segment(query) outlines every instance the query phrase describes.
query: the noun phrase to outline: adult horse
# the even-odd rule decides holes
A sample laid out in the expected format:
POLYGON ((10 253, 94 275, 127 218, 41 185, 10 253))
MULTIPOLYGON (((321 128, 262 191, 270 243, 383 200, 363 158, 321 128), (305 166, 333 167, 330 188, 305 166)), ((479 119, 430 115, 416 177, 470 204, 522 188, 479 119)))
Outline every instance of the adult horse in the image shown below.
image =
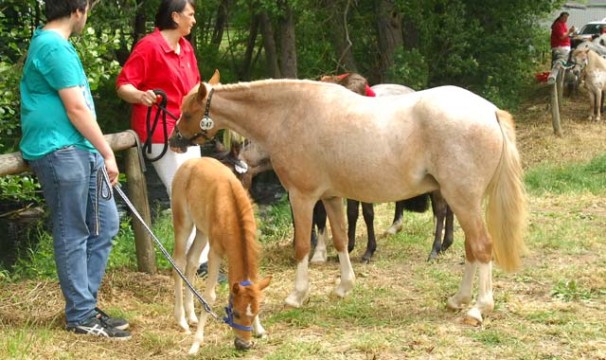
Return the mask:
MULTIPOLYGON (((428 260, 436 259, 439 253, 448 249, 453 244, 453 214, 438 190, 428 194, 419 195, 410 199, 396 201, 394 219, 391 226, 386 230, 385 234, 395 234, 403 228, 403 213, 405 209, 415 212, 425 212, 427 208, 427 197, 431 199, 435 225, 434 240, 428 260), (442 234, 444 239, 442 242, 442 234)), ((379 84, 369 87, 367 79, 356 73, 347 73, 339 75, 321 77, 321 81, 336 83, 360 95, 373 96, 390 96, 410 94, 416 91, 411 88, 397 84, 379 84)), ((362 258, 362 262, 368 262, 376 250, 376 240, 374 230, 374 209, 372 203, 366 203, 351 199, 347 199, 348 239, 348 251, 352 251, 355 245, 355 230, 359 212, 358 210, 361 204, 363 215, 367 229, 367 248, 362 258)), ((319 241, 314 258, 327 247, 319 241)))
POLYGON ((589 120, 600 121, 603 103, 603 93, 606 89, 606 59, 603 58, 596 52, 590 48, 576 48, 571 54, 571 60, 575 65, 573 70, 579 71, 589 94, 590 102, 590 111, 589 120))
POLYGON ((294 214, 296 273, 294 288, 285 301, 289 306, 300 307, 307 298, 309 289, 308 264, 312 210, 317 200, 322 199, 330 221, 334 244, 340 263, 340 281, 335 290, 337 296, 343 297, 354 287, 355 277, 346 246, 346 234, 342 198, 350 198, 365 202, 389 202, 439 190, 455 214, 465 234, 466 264, 460 288, 447 302, 449 308, 460 309, 471 301, 474 272, 479 269, 479 290, 477 300, 466 314, 469 321, 483 322, 482 314, 491 311, 494 306, 492 291, 492 258, 505 270, 512 271, 519 267, 524 244, 523 237, 526 213, 526 200, 522 180, 522 169, 515 141, 514 123, 511 115, 484 99, 464 89, 452 86, 439 87, 401 96, 368 98, 354 93, 336 84, 305 80, 264 80, 212 87, 204 82, 184 99, 181 116, 170 139, 171 146, 177 151, 193 143, 203 143, 213 137, 219 129, 229 128, 260 144, 270 155, 273 168, 289 195, 294 214), (489 198, 486 204, 486 225, 482 217, 482 205, 485 195, 489 198))
MULTIPOLYGON (((256 225, 252 205, 244 188, 232 172, 215 159, 204 157, 188 160, 179 167, 173 178, 171 207, 173 211, 174 236, 175 242, 173 256, 178 267, 183 270, 189 281, 193 281, 198 265, 198 259, 207 242, 209 246, 208 263, 208 274, 205 291, 205 296, 210 306, 216 299, 215 287, 218 279, 220 263, 223 257, 227 258, 230 289, 230 298, 225 321, 233 328, 235 336, 234 343, 237 349, 248 349, 251 345, 251 332, 260 337, 265 332, 258 317, 263 289, 268 286, 271 278, 258 279, 259 244, 256 240, 256 225), (187 241, 195 226, 196 235, 191 246, 187 250, 187 241)), ((180 327, 189 333, 189 323, 197 323, 192 293, 187 291, 183 300, 182 278, 174 271, 174 288, 175 300, 174 315, 180 327)), ((196 354, 204 337, 204 328, 208 315, 203 309, 194 340, 189 353, 196 354)))

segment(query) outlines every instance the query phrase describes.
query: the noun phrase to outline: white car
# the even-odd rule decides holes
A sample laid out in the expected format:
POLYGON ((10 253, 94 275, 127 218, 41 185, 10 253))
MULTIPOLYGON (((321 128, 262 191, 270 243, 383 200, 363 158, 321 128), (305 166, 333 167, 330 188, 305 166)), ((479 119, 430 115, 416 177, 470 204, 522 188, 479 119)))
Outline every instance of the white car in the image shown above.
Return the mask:
POLYGON ((606 25, 606 18, 596 21, 592 21, 583 26, 580 31, 571 36, 571 47, 574 48, 578 45, 584 41, 588 40, 592 40, 601 34, 602 27, 606 25))

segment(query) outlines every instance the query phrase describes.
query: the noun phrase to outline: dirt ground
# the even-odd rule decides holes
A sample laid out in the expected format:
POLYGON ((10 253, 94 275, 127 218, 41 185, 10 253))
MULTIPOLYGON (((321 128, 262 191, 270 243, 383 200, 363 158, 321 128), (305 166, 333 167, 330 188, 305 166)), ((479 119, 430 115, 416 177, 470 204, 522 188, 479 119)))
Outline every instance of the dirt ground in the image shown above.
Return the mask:
MULTIPOLYGON (((191 338, 179 332, 172 318, 172 280, 168 274, 150 275, 125 271, 109 272, 101 292, 101 302, 137 315, 133 320, 138 339, 112 349, 100 341, 83 340, 59 330, 65 322, 62 313, 63 300, 55 281, 26 281, 1 287, 0 318, 0 336, 23 337, 23 358, 49 359, 53 358, 74 359, 120 358, 131 359, 151 358, 158 359, 184 358, 191 338), (36 331, 35 338, 26 334, 31 326, 49 327, 50 332, 36 331)), ((371 338, 367 344, 359 345, 367 334, 347 327, 339 329, 340 324, 298 324, 295 317, 290 324, 287 315, 281 321, 277 314, 273 328, 274 338, 265 342, 264 349, 249 358, 267 358, 275 351, 287 353, 281 356, 273 354, 273 359, 291 359, 304 358, 294 354, 288 354, 289 348, 281 344, 286 336, 299 337, 302 342, 309 340, 311 349, 333 348, 334 359, 467 358, 456 350, 473 351, 462 342, 470 340, 470 336, 455 323, 437 316, 426 324, 400 324, 383 336, 405 337, 404 332, 417 331, 424 336, 405 341, 405 351, 393 353, 388 341, 382 338, 371 338), (448 343, 453 352, 440 356, 432 352, 446 336, 453 333, 461 339, 458 343, 448 343), (336 332, 345 338, 337 341, 329 337, 336 332), (350 348, 359 349, 347 356, 350 348), (438 344, 432 344, 436 338, 438 344)), ((531 100, 514 114, 517 125, 517 139, 525 169, 547 161, 553 163, 585 162, 599 154, 606 153, 606 122, 595 123, 587 120, 589 106, 586 94, 581 93, 578 97, 564 98, 561 103, 562 138, 555 136, 552 125, 549 88, 538 86, 531 100)), ((273 304, 263 310, 273 315, 283 312, 281 300, 292 284, 294 269, 289 259, 292 255, 290 246, 285 246, 271 257, 282 260, 267 265, 275 274, 273 283, 268 289, 267 300, 273 304), (277 273, 283 268, 289 269, 281 273, 277 273)), ((386 280, 404 278, 414 271, 398 266, 380 275, 373 275, 374 268, 360 270, 359 276, 389 288, 405 286, 397 283, 380 283, 382 275, 386 280)), ((215 334, 225 332, 219 325, 209 324, 205 341, 208 346, 218 346, 218 355, 205 355, 201 358, 250 357, 230 353, 218 344, 226 342, 227 336, 215 334)), ((422 295, 413 291, 403 297, 412 305, 399 310, 411 312, 419 317, 425 313, 431 317, 433 304, 444 299, 421 299, 422 295)), ((314 271, 315 292, 328 293, 334 284, 332 265, 314 271)), ((391 220, 391 213, 385 212, 385 219, 379 219, 376 228, 385 228, 391 220)), ((575 354, 568 356, 556 348, 554 358, 575 358, 575 354)), ((496 289, 502 292, 511 285, 496 280, 496 289)), ((391 306, 388 311, 398 311, 402 304, 396 300, 391 306)), ((461 254, 449 254, 447 259, 458 263, 461 254)), ((484 334, 484 342, 490 342, 491 324, 484 334)), ((332 306, 312 300, 310 307, 332 306)), ((505 354, 502 358, 528 358, 523 355, 510 357, 505 354)), ((466 355, 482 358, 481 354, 470 352, 466 355)), ((374 310, 371 316, 380 317, 374 310)), ((515 351, 509 349, 503 344, 505 351, 515 351)))

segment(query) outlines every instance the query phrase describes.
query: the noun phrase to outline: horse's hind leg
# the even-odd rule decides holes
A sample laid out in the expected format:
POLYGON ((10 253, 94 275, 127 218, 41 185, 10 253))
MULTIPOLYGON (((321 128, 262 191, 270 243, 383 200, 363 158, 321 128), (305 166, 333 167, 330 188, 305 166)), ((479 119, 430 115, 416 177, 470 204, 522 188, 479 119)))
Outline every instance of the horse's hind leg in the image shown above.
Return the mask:
POLYGON ((348 228, 347 232, 348 242, 348 252, 352 252, 355 247, 356 228, 357 224, 357 220, 359 216, 359 206, 360 202, 355 200, 347 199, 346 203, 347 213, 347 223, 348 228))
MULTIPOLYGON (((319 200, 314 207, 313 216, 312 233, 314 232, 314 228, 317 227, 317 234, 315 248, 313 255, 310 261, 312 263, 325 263, 327 260, 326 235, 326 225, 327 217, 323 202, 319 200)), ((312 240, 312 246, 313 244, 313 238, 312 240)))
POLYGON ((482 323, 482 314, 492 311, 494 304, 492 289, 492 268, 491 264, 492 254, 492 242, 485 227, 481 214, 481 207, 478 200, 477 206, 470 205, 464 206, 450 204, 451 205, 465 234, 465 252, 466 258, 464 275, 458 292, 448 300, 448 306, 453 309, 461 309, 464 304, 468 304, 471 300, 472 292, 473 279, 476 268, 479 268, 479 290, 477 300, 474 305, 466 314, 466 320, 475 324, 482 323))
POLYGON ((354 287, 355 277, 345 242, 346 238, 346 233, 344 221, 342 198, 332 198, 323 200, 325 205, 328 217, 330 222, 334 245, 338 255, 340 266, 340 270, 341 278, 339 283, 335 290, 335 294, 340 297, 345 297, 350 290, 354 287))
POLYGON ((363 215, 367 229, 367 234, 368 238, 366 251, 362 258, 362 262, 368 263, 374 254, 377 246, 376 241, 374 227, 374 207, 372 203, 362 203, 362 209, 363 215))
POLYGON ((386 235, 393 235, 402 230, 403 224, 404 201, 397 201, 395 204, 394 218, 392 224, 385 232, 386 235))

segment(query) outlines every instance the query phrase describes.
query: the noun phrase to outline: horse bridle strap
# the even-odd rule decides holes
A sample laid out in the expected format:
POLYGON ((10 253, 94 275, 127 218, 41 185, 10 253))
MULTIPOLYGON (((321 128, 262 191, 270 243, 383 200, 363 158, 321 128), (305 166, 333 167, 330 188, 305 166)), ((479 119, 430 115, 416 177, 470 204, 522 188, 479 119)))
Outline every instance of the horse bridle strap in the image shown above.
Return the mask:
MULTIPOLYGON (((226 315, 223 320, 227 324, 233 328, 244 331, 249 331, 249 332, 253 331, 252 326, 245 326, 238 324, 234 322, 233 305, 233 297, 230 293, 229 303, 228 307, 225 307, 226 315)), ((240 282, 240 286, 249 286, 253 284, 250 280, 245 280, 240 282)))
POLYGON ((211 99, 214 92, 214 88, 211 88, 208 95, 206 102, 205 112, 203 117, 200 121, 200 126, 201 132, 195 133, 192 137, 188 138, 183 137, 183 136, 179 130, 177 125, 175 125, 175 129, 178 137, 180 140, 184 140, 189 143, 193 145, 193 141, 202 136, 207 141, 213 140, 208 135, 208 130, 214 127, 214 123, 209 115, 211 99))

